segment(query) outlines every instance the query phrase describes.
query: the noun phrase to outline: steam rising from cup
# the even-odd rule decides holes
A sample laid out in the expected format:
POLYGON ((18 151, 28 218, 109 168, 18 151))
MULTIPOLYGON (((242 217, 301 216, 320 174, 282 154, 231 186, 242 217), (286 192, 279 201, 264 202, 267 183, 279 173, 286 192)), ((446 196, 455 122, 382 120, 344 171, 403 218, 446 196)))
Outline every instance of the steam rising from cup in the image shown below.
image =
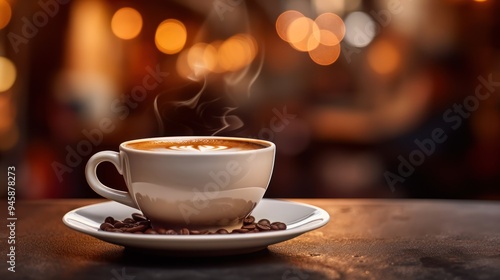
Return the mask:
POLYGON ((242 114, 252 101, 251 89, 262 71, 264 56, 263 46, 258 44, 256 39, 250 31, 251 23, 248 14, 249 10, 244 0, 232 3, 230 9, 223 9, 215 4, 204 10, 206 17, 199 30, 194 37, 194 43, 184 46, 175 59, 175 67, 180 77, 186 79, 186 85, 163 92, 157 95, 154 101, 155 116, 159 126, 159 133, 162 137, 167 134, 178 135, 225 135, 236 132, 245 126, 245 118, 242 114))
POLYGON ((213 136, 238 130, 244 126, 244 121, 237 114, 238 109, 243 105, 250 100, 252 96, 251 91, 252 87, 258 78, 262 70, 264 59, 263 50, 259 54, 259 60, 253 65, 251 60, 248 65, 240 69, 222 74, 222 76, 218 73, 208 73, 204 72, 202 77, 193 79, 202 72, 193 73, 189 81, 186 85, 173 89, 168 90, 157 95, 154 101, 154 108, 155 116, 159 126, 159 134, 165 136, 165 127, 177 129, 176 134, 191 135, 197 134, 202 135, 208 134, 213 136), (177 100, 170 100, 171 96, 177 95, 188 96, 183 99, 177 100), (210 85, 218 82, 219 86, 210 85), (212 76, 219 74, 219 77, 212 76))

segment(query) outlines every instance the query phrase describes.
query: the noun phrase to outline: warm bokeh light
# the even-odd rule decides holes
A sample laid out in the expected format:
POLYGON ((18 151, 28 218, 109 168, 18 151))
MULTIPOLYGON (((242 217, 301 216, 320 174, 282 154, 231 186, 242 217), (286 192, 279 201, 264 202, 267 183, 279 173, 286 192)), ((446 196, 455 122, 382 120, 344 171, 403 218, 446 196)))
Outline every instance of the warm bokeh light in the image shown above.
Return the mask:
POLYGON ((291 22, 289 26, 288 25, 287 34, 288 42, 291 43, 296 43, 305 40, 307 40, 313 30, 313 24, 312 20, 306 17, 300 17, 291 22))
POLYGON ((222 43, 218 51, 218 60, 220 67, 226 71, 236 71, 248 65, 254 59, 257 52, 256 45, 254 42, 253 38, 247 35, 239 34, 229 38, 222 43))
POLYGON ((158 49, 162 52, 168 54, 174 54, 180 52, 184 46, 186 42, 187 38, 187 32, 186 28, 183 23, 175 19, 168 19, 160 23, 156 31, 155 38, 155 42, 158 49))
POLYGON ((204 53, 207 46, 207 44, 205 43, 197 43, 190 48, 188 49, 187 60, 189 65, 191 69, 195 70, 196 68, 201 69, 206 69, 207 67, 205 66, 204 57, 204 53))
POLYGON ((116 50, 113 44, 114 38, 110 29, 109 13, 108 6, 104 3, 100 1, 88 1, 82 0, 73 2, 71 7, 67 30, 66 44, 64 54, 64 71, 79 72, 81 73, 75 76, 75 81, 80 80, 75 85, 80 83, 90 85, 83 81, 86 74, 96 76, 95 73, 107 73, 103 75, 109 77, 119 68, 115 63, 117 58, 108 54, 116 50))
POLYGON ((143 22, 141 14, 136 10, 132 8, 128 7, 124 7, 115 12, 112 18, 111 23, 111 27, 113 32, 115 36, 122 39, 127 40, 135 38, 140 32, 143 26, 143 22))
POLYGON ((12 14, 12 12, 10 4, 4 0, 0 0, 0 29, 4 28, 10 21, 12 14))
POLYGON ((279 15, 276 21, 276 30, 281 39, 287 42, 290 42, 290 38, 289 40, 288 36, 289 25, 297 19, 302 18, 305 16, 303 14, 297 11, 293 10, 288 10, 279 15))
POLYGON ((276 30, 281 39, 287 42, 296 50, 303 52, 309 52, 309 55, 314 62, 320 65, 329 65, 335 62, 338 58, 340 54, 340 44, 346 33, 346 27, 341 17, 333 13, 329 12, 320 14, 314 21, 311 19, 294 10, 288 10, 279 15, 276 21, 276 30))
POLYGON ((294 43, 290 43, 291 46, 296 50, 302 52, 307 52, 316 48, 320 43, 313 34, 313 32, 312 32, 302 40, 294 43))
POLYGON ((345 22, 346 29, 345 40, 348 43, 352 46, 357 47, 364 47, 370 44, 374 38, 376 34, 376 25, 372 18, 367 14, 363 12, 353 12, 346 17, 345 22))
POLYGON ((214 43, 206 45, 203 52, 203 58, 202 60, 207 70, 211 72, 217 72, 219 69, 217 59, 217 52, 218 46, 220 46, 221 42, 218 42, 218 44, 214 44, 214 43))
POLYGON ((218 55, 218 51, 220 47, 223 43, 225 41, 219 40, 217 40, 210 43, 205 50, 204 57, 205 55, 205 60, 209 61, 207 62, 208 70, 209 70, 214 73, 222 73, 225 71, 220 65, 218 55))
POLYGON ((299 51, 306 52, 315 48, 319 45, 319 40, 316 38, 320 36, 314 36, 314 34, 319 34, 320 31, 318 27, 311 18, 303 17, 298 19, 297 19, 291 23, 288 29, 288 36, 290 40, 289 42, 292 47, 299 51))
POLYGON ((10 89, 14 83, 16 79, 17 74, 15 65, 14 65, 10 59, 4 57, 0 57, 0 92, 6 91, 10 89))
POLYGON ((341 50, 340 44, 337 44, 332 46, 320 44, 315 49, 311 50, 308 52, 311 59, 317 64, 325 66, 333 64, 339 57, 341 50))
MULTIPOLYGON (((302 51, 306 52, 311 51, 317 48, 321 43, 315 35, 314 37, 314 32, 310 34, 307 43, 307 45, 302 51)), ((294 46, 297 50, 297 44, 295 45, 294 46)), ((321 31, 318 33, 322 33, 321 31)))
POLYGON ((320 43, 328 46, 332 46, 340 43, 344 37, 346 29, 343 21, 338 15, 331 13, 323 13, 317 17, 314 21, 320 31, 315 33, 316 38, 320 43))
POLYGON ((176 68, 177 72, 180 77, 192 80, 197 80, 196 76, 195 78, 193 72, 189 65, 188 60, 188 54, 189 50, 183 50, 178 56, 176 62, 176 68))
POLYGON ((205 43, 197 43, 187 50, 187 61, 189 68, 196 78, 202 76, 216 68, 217 64, 217 50, 212 46, 205 43))
POLYGON ((392 43, 386 40, 381 40, 373 43, 370 47, 367 54, 367 60, 369 65, 376 73, 381 74, 389 74, 393 72, 398 68, 401 63, 401 55, 397 47, 392 43))
POLYGON ((237 34, 223 41, 218 40, 208 44, 203 42, 197 43, 182 52, 178 57, 176 66, 178 74, 182 77, 194 80, 198 80, 205 75, 209 73, 220 73, 233 71, 237 71, 249 65, 255 58, 258 51, 258 47, 255 39, 251 36, 247 34, 237 34))
POLYGON ((315 32, 312 37, 314 37, 315 41, 324 45, 331 46, 338 44, 341 42, 335 34, 328 30, 322 29, 318 31, 320 32, 315 32))

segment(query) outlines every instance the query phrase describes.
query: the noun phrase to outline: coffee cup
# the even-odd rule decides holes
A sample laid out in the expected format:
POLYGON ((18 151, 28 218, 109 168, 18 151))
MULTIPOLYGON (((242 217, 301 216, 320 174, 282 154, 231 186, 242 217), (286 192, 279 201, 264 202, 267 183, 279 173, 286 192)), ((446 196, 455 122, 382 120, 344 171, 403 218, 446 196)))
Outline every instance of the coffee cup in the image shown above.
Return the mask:
POLYGON ((231 229, 240 227, 244 218, 250 214, 265 194, 272 175, 276 147, 272 142, 247 138, 204 136, 195 137, 163 137, 132 140, 121 143, 118 151, 102 151, 93 155, 87 163, 85 173, 88 184, 95 192, 104 197, 137 209, 150 219, 153 227, 201 229, 209 229, 222 228, 231 229), (117 190, 104 185, 99 180, 96 173, 98 165, 103 162, 111 162, 123 177, 128 191, 117 190))

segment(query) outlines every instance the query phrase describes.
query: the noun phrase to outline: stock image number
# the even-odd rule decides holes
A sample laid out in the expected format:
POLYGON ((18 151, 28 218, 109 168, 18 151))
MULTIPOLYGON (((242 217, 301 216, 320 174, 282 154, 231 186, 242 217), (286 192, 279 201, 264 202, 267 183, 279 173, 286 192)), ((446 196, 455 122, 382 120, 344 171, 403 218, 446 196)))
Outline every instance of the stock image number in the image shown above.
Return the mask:
POLYGON ((14 187, 16 183, 15 184, 16 179, 15 172, 15 167, 13 166, 9 166, 7 169, 7 185, 10 187, 14 187))

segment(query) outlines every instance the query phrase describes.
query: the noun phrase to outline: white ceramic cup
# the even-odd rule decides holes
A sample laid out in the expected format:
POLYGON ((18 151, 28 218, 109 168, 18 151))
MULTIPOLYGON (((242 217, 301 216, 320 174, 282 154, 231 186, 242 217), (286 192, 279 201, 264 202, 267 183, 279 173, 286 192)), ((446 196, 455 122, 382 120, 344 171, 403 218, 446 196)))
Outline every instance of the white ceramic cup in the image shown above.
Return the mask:
POLYGON ((235 228, 241 226, 242 219, 249 215, 262 198, 269 184, 273 170, 276 147, 272 142, 246 138, 197 136, 195 137, 165 137, 141 139, 124 142, 119 147, 120 152, 108 151, 98 152, 89 159, 85 171, 87 182, 94 191, 104 197, 141 210, 152 222, 154 227, 180 228, 184 227, 195 229, 235 228), (99 164, 106 161, 113 163, 123 177, 128 188, 127 192, 113 189, 102 184, 97 177, 96 171, 99 164), (248 149, 231 148, 226 146, 249 144, 253 146, 248 149), (145 143, 160 143, 158 147, 152 148, 145 143), (176 143, 175 147, 166 148, 170 143, 176 143), (202 141, 200 145, 195 145, 198 140, 202 141), (144 149, 138 147, 142 145, 144 149))

